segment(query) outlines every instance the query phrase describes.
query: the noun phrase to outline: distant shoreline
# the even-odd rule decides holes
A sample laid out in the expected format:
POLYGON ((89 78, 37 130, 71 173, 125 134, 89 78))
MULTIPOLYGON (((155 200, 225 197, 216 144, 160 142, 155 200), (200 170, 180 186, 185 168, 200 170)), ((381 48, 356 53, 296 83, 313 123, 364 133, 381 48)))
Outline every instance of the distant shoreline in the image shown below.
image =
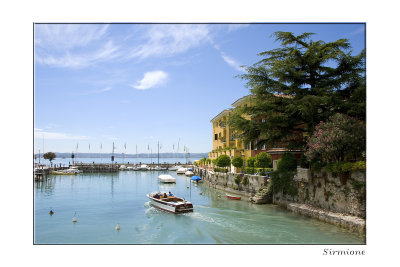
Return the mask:
MULTIPOLYGON (((128 154, 118 153, 114 153, 114 158, 154 158, 152 159, 157 158, 158 153, 151 153, 128 154)), ((83 158, 102 158, 111 157, 113 154, 111 153, 76 153, 74 152, 75 159, 76 157, 83 158)), ((185 158, 187 154, 185 153, 159 153, 159 157, 162 158, 185 158)), ((199 158, 208 157, 208 153, 188 153, 188 156, 190 156, 190 158, 199 158)), ((65 153, 53 152, 55 153, 57 158, 71 158, 72 153, 65 153)), ((41 159, 43 157, 43 153, 41 153, 40 155, 41 159)), ((39 156, 39 154, 35 152, 35 156, 39 156)))

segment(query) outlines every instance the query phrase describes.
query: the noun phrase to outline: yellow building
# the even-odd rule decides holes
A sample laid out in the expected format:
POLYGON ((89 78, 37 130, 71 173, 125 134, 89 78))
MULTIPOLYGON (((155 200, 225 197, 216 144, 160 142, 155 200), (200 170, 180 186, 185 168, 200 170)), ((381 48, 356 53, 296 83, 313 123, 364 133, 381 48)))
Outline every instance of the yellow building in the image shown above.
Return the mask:
POLYGON ((237 156, 241 156, 245 158, 251 157, 251 144, 246 144, 240 139, 239 134, 229 127, 227 122, 229 117, 235 109, 251 105, 251 95, 240 98, 232 104, 233 108, 224 110, 213 118, 211 122, 213 125, 213 150, 209 154, 209 159, 214 159, 223 154, 225 154, 231 157, 237 156))

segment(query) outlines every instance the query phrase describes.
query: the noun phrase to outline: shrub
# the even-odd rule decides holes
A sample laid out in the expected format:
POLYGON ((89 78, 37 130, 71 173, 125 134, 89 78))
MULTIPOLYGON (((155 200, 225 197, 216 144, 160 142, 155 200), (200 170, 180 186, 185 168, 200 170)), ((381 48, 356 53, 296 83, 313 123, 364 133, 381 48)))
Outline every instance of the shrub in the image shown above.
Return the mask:
POLYGON ((247 176, 244 176, 241 182, 244 186, 247 186, 249 184, 249 180, 247 176))
POLYGON ((343 114, 336 114, 330 117, 327 122, 321 122, 317 125, 313 134, 307 141, 307 151, 304 153, 309 161, 315 160, 319 160, 323 163, 337 162, 362 158, 366 145, 366 130, 365 123, 356 119, 350 117, 343 114))
POLYGON ((255 158, 253 157, 249 157, 246 161, 248 167, 255 167, 255 158))
POLYGON ((280 163, 278 160, 278 170, 283 171, 295 171, 297 168, 297 161, 294 155, 290 153, 284 153, 281 158, 280 163))
POLYGON ((300 161, 300 167, 303 168, 309 168, 309 163, 305 155, 303 154, 301 154, 300 161))
POLYGON ((234 182, 238 185, 239 185, 241 181, 241 177, 239 175, 235 175, 234 180, 234 182))
POLYGON ((327 171, 335 174, 340 173, 344 173, 359 170, 364 170, 366 169, 366 165, 365 161, 358 161, 358 162, 351 163, 353 162, 338 162, 327 164, 326 169, 327 171))
POLYGON ((271 157, 268 153, 264 152, 261 152, 255 156, 255 167, 262 168, 264 169, 265 168, 271 167, 272 163, 271 157))

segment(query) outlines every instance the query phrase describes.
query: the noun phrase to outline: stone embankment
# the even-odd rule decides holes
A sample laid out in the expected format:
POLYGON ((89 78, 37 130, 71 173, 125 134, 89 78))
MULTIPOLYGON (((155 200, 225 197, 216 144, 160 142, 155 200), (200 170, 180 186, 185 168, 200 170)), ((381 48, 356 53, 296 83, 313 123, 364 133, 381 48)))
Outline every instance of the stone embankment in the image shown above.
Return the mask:
POLYGON ((365 233, 365 217, 366 213, 365 204, 365 172, 359 172, 351 173, 345 176, 340 176, 325 172, 313 173, 307 169, 298 168, 297 174, 294 178, 298 192, 296 196, 291 196, 285 195, 280 192, 270 195, 267 190, 269 182, 266 176, 258 176, 242 174, 226 173, 220 173, 196 167, 194 171, 213 187, 228 192, 248 197, 248 200, 256 204, 265 204, 272 203, 286 208, 291 211, 308 216, 362 233, 365 233))
POLYGON ((342 227, 347 228, 360 233, 365 233, 365 228, 366 224, 364 219, 354 216, 324 210, 307 204, 295 203, 291 203, 287 205, 287 209, 293 212, 304 215, 319 219, 319 220, 333 224, 342 227))

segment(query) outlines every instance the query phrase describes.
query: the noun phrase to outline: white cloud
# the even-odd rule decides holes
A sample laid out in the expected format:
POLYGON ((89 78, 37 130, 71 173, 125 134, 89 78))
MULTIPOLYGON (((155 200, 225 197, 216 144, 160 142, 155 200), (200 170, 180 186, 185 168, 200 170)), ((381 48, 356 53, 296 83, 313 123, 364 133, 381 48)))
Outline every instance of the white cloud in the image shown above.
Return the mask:
POLYGON ((113 45, 112 41, 109 41, 103 45, 95 51, 90 53, 70 53, 70 51, 67 51, 61 54, 54 54, 46 52, 39 50, 35 51, 35 59, 38 63, 60 67, 80 68, 88 66, 98 62, 106 61, 115 58, 119 56, 118 52, 119 48, 113 45))
POLYGON ((47 140, 78 140, 87 139, 90 137, 86 136, 75 136, 65 133, 51 132, 43 131, 42 129, 36 128, 34 130, 34 138, 37 139, 41 139, 43 138, 47 140))
POLYGON ((199 25, 193 25, 186 24, 182 25, 155 25, 142 36, 144 43, 137 48, 132 50, 128 56, 130 58, 138 58, 143 59, 152 56, 170 56, 185 52, 189 49, 200 45, 210 41, 208 26, 203 24, 199 25))
POLYGON ((168 76, 167 72, 162 71, 158 70, 156 71, 146 72, 144 75, 143 79, 140 80, 137 85, 132 85, 132 87, 137 89, 144 90, 157 86, 158 86, 165 82, 168 76))
POLYGON ((236 31, 237 30, 248 27, 251 25, 249 24, 229 24, 228 28, 228 32, 236 31))
POLYGON ((94 41, 99 40, 106 34, 109 25, 93 24, 35 24, 35 45, 42 48, 49 48, 53 50, 64 51, 68 49, 85 46, 94 41))
POLYGON ((242 66, 241 68, 241 64, 236 61, 236 60, 231 57, 227 56, 225 53, 221 52, 221 55, 224 61, 229 65, 235 69, 242 72, 245 72, 245 70, 242 66))

